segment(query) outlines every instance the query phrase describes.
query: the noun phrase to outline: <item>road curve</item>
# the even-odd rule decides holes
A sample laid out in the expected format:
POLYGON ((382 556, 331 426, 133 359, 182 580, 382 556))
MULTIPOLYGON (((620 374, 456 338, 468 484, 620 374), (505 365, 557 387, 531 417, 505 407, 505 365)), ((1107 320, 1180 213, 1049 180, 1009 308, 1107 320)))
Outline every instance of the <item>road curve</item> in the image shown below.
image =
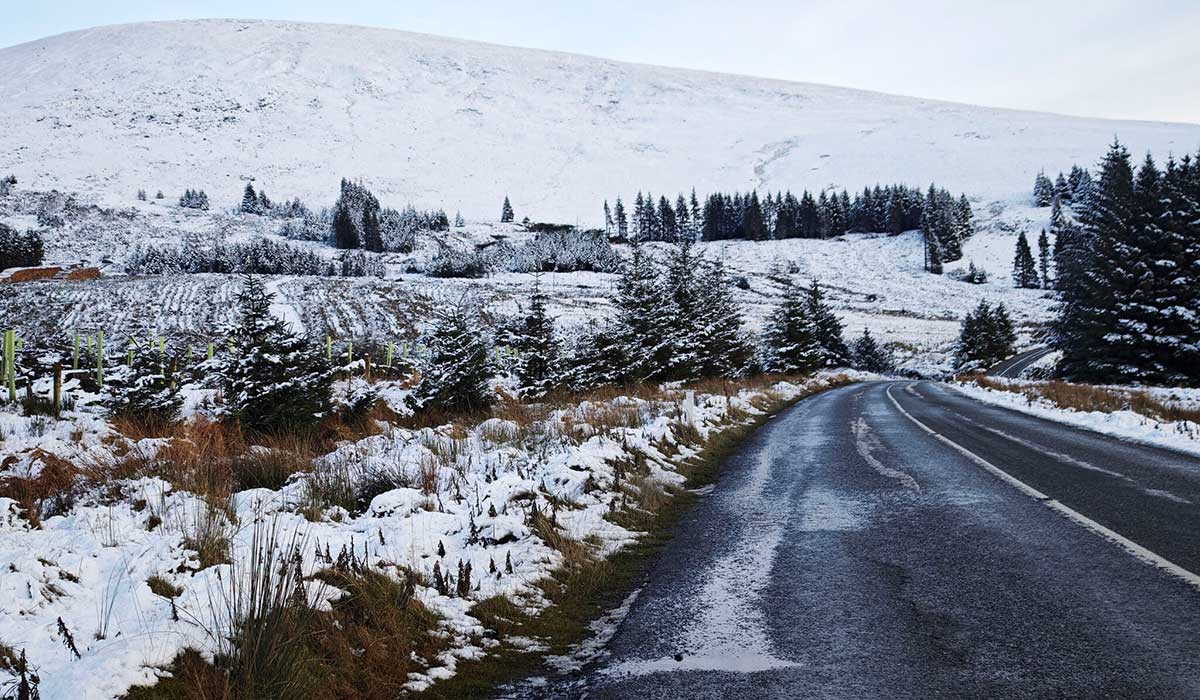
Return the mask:
POLYGON ((843 387, 809 398, 767 423, 729 460, 716 487, 685 517, 599 659, 572 675, 539 679, 504 692, 508 698, 832 698, 1081 698, 1200 698, 1200 589, 1184 575, 1161 568, 1147 552, 1187 573, 1200 571, 1200 459, 1131 444, 974 401, 930 382, 877 382, 843 387))
POLYGON ((1030 349, 1011 357, 988 370, 987 374, 991 376, 1014 379, 1020 378, 1023 372, 1049 354, 1054 352, 1054 348, 1039 346, 1030 349))

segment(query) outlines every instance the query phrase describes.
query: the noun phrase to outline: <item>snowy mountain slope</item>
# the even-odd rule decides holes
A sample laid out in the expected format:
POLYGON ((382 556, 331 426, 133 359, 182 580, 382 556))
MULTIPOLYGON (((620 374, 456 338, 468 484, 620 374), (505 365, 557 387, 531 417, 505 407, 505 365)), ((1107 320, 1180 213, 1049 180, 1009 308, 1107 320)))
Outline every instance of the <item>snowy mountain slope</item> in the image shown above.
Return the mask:
POLYGON ((504 193, 511 195, 519 217, 598 224, 600 200, 646 188, 667 195, 695 186, 701 193, 718 189, 857 188, 879 181, 921 184, 933 180, 983 201, 1010 200, 1026 194, 1034 172, 1093 163, 1116 134, 1135 152, 1194 152, 1200 145, 1200 125, 1109 121, 976 107, 807 84, 628 64, 580 56, 503 47, 381 29, 258 21, 214 20, 123 25, 70 33, 0 50, 0 170, 13 171, 29 188, 76 190, 126 201, 139 186, 175 194, 187 187, 204 187, 217 202, 236 202, 245 179, 256 178, 274 196, 330 201, 341 176, 363 177, 386 203, 439 206, 477 216, 493 216, 504 193))

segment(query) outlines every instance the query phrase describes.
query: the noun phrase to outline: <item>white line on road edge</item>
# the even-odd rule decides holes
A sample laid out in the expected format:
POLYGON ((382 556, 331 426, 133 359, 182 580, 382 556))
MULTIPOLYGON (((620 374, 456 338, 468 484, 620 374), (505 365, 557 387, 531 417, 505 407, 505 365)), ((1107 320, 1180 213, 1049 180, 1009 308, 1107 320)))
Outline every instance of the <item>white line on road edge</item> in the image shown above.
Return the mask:
POLYGON ((924 431, 962 454, 978 465, 1025 494, 1039 501, 1073 521, 1124 548, 1135 557, 1160 569, 1182 580, 1200 591, 1200 576, 1178 565, 1063 504, 1019 480, 968 449, 959 445, 933 430, 902 408, 891 393, 891 385, 885 389, 886 395, 899 412, 924 431))

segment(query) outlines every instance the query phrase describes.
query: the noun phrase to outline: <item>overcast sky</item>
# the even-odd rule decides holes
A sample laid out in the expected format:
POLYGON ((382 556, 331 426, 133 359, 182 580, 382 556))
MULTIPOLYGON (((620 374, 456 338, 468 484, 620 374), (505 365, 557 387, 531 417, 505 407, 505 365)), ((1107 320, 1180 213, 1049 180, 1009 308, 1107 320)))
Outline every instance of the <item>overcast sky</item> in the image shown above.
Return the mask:
POLYGON ((859 88, 970 103, 1092 116, 1200 123, 1200 0, 1049 0, 911 0, 907 2, 803 0, 630 0, 541 2, 530 0, 447 0, 424 2, 397 0, 57 0, 53 3, 1 0, 0 47, 89 26, 147 20, 213 17, 260 18, 348 23, 395 28, 521 46, 567 51, 629 61, 738 73, 859 88))

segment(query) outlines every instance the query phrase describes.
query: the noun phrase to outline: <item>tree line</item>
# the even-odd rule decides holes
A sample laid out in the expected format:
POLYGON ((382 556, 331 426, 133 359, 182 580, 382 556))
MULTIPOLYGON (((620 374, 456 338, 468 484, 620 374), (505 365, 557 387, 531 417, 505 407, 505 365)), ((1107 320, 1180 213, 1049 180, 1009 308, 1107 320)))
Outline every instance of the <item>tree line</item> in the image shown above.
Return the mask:
POLYGON ((931 185, 926 191, 901 185, 876 186, 852 196, 845 189, 839 194, 822 191, 815 196, 806 190, 798 197, 789 191, 760 198, 757 192, 714 193, 707 196, 702 206, 693 188, 689 198, 680 193, 672 203, 667 197, 638 192, 629 211, 620 196, 612 208, 606 199, 603 206, 606 233, 623 240, 665 242, 735 240, 779 240, 793 238, 823 239, 854 232, 883 232, 895 234, 920 228, 925 233, 934 271, 940 271, 940 264, 962 258, 962 243, 973 233, 973 211, 964 194, 955 199, 947 190, 931 185))

